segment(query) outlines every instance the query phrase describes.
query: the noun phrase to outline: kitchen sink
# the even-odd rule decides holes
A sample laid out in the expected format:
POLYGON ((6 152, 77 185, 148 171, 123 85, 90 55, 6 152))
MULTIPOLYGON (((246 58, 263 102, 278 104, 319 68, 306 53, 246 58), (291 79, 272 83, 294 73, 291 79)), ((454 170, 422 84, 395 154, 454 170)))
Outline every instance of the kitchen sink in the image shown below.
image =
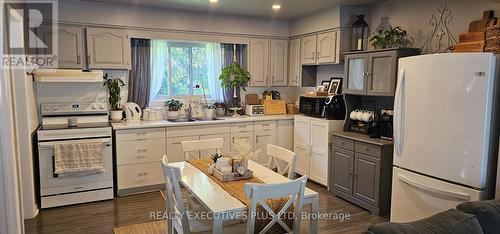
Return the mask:
POLYGON ((222 119, 217 118, 215 119, 211 119, 197 118, 193 118, 189 119, 185 118, 180 118, 182 119, 170 120, 167 121, 171 122, 189 122, 206 121, 211 121, 224 120, 222 119))

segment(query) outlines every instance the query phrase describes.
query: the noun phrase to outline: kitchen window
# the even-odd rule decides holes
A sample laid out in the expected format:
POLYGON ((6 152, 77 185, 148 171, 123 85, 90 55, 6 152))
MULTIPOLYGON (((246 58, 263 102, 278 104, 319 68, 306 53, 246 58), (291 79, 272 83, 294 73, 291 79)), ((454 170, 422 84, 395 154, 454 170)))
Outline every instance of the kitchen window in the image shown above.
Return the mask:
POLYGON ((199 96, 205 95, 211 101, 218 101, 222 100, 222 89, 218 78, 222 69, 222 60, 220 44, 214 43, 178 42, 173 42, 162 40, 152 40, 151 57, 152 83, 151 83, 152 101, 162 101, 171 98, 181 98, 194 95, 199 96))

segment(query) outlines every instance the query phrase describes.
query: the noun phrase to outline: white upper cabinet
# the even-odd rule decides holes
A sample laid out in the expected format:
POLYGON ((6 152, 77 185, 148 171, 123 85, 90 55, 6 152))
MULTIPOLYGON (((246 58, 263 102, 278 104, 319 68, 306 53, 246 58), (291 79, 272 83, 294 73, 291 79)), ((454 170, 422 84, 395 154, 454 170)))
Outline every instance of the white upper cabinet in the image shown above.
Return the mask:
POLYGON ((288 77, 287 75, 288 47, 288 40, 280 40, 258 39, 253 38, 250 39, 249 60, 249 72, 251 73, 252 77, 250 81, 250 86, 256 87, 279 86, 286 86, 288 77))
POLYGON ((336 47, 336 38, 337 32, 330 32, 326 33, 318 34, 317 39, 317 63, 335 63, 336 61, 336 56, 337 52, 336 47))
POLYGON ((309 36, 301 38, 301 63, 304 65, 312 64, 316 64, 316 49, 317 37, 318 36, 314 35, 313 36, 309 36))
POLYGON ((301 55, 300 53, 301 61, 300 59, 302 65, 309 65, 332 64, 336 64, 341 63, 341 52, 348 50, 348 31, 339 29, 328 32, 320 33, 315 35, 303 37, 301 39, 301 55))
POLYGON ((130 69, 130 62, 131 58, 130 51, 130 40, 127 34, 126 30, 119 29, 99 28, 86 28, 87 48, 87 53, 88 67, 91 69, 97 68, 98 69, 130 69))
POLYGON ((271 69, 271 86, 287 86, 287 69, 288 47, 288 40, 271 40, 271 45, 270 43, 271 49, 270 59, 271 69))
MULTIPOLYGON (((46 41, 51 41, 47 39, 58 38, 57 67, 53 66, 47 66, 46 68, 78 69, 84 68, 84 64, 83 57, 84 56, 83 47, 82 27, 74 26, 58 26, 57 30, 38 31, 39 36, 46 41)), ((39 49, 39 53, 44 52, 43 49, 39 49)))
POLYGON ((84 65, 83 60, 83 46, 82 27, 71 27, 59 26, 58 29, 58 65, 59 68, 83 68, 84 65))
POLYGON ((301 69, 302 67, 300 59, 300 39, 294 39, 290 41, 289 50, 290 55, 289 60, 289 80, 288 85, 291 86, 300 86, 301 82, 301 69))
POLYGON ((250 81, 250 86, 268 86, 269 72, 269 60, 270 40, 266 39, 253 39, 253 37, 250 41, 249 58, 249 72, 251 73, 252 77, 250 81))

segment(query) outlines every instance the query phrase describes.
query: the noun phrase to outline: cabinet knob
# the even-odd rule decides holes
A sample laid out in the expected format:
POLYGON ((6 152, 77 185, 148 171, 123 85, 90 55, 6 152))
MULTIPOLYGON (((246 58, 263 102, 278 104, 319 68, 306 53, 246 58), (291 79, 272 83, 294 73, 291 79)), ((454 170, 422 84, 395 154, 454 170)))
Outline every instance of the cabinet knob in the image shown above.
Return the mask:
POLYGON ((344 145, 344 142, 340 142, 341 145, 344 145))
POLYGON ((365 146, 364 149, 366 152, 368 149, 368 147, 365 146))

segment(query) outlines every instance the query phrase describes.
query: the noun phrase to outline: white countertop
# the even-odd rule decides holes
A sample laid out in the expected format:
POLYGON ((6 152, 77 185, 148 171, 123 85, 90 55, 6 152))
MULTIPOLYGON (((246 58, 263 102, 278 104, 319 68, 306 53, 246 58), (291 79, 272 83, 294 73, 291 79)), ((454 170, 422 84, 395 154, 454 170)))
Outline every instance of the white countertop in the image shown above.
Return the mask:
POLYGON ((294 115, 268 115, 266 116, 245 116, 236 118, 228 117, 219 118, 218 120, 208 121, 181 122, 171 122, 166 120, 154 121, 139 121, 129 122, 125 121, 116 123, 111 123, 114 130, 134 129, 166 127, 187 126, 206 125, 225 124, 245 122, 263 121, 280 120, 290 120, 294 119, 294 115))

